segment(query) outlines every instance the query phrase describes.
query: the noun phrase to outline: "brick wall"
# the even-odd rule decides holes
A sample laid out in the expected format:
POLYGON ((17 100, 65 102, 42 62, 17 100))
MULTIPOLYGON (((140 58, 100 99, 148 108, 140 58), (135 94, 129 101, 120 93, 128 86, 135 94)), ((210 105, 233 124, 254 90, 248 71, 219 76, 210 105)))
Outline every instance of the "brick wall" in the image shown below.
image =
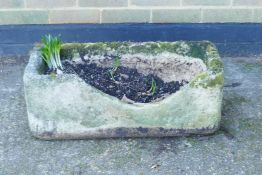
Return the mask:
POLYGON ((0 0, 0 24, 38 24, 71 23, 124 23, 128 22, 143 23, 183 23, 187 22, 192 23, 219 22, 262 22, 262 0, 0 0))

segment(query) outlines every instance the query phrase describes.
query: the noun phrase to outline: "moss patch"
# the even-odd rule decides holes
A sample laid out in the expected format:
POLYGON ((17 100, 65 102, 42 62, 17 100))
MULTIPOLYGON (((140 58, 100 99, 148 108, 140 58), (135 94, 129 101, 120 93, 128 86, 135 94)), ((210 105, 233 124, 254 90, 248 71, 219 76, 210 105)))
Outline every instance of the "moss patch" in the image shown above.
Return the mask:
POLYGON ((189 56, 202 59, 205 63, 206 62, 208 58, 206 54, 207 47, 211 44, 208 42, 196 43, 190 42, 189 45, 190 47, 189 56))
POLYGON ((210 78, 208 82, 207 80, 207 83, 205 87, 205 88, 210 87, 214 87, 218 85, 222 86, 224 83, 224 78, 222 74, 218 74, 213 80, 211 77, 211 80, 210 78))
POLYGON ((222 73, 217 74, 212 76, 210 76, 208 72, 204 72, 202 73, 201 73, 193 79, 190 83, 190 87, 204 87, 202 88, 214 87, 218 85, 221 86, 224 84, 224 78, 222 73))
POLYGON ((93 55, 102 55, 100 56, 109 55, 134 54, 141 53, 151 55, 155 55, 160 54, 166 52, 173 53, 185 56, 202 59, 208 68, 208 72, 200 74, 194 79, 190 83, 191 87, 196 87, 201 86, 205 88, 209 87, 213 87, 224 83, 223 72, 223 64, 219 57, 218 52, 215 46, 211 43, 207 41, 199 42, 187 42, 180 41, 176 42, 147 42, 143 43, 121 42, 108 42, 86 43, 79 43, 63 44, 61 52, 62 59, 72 59, 76 53, 80 53, 79 54, 82 59, 86 55, 92 56, 93 55))
POLYGON ((221 60, 219 59, 213 59, 209 60, 207 65, 210 70, 214 73, 219 73, 223 71, 223 64, 221 60))
POLYGON ((80 51, 82 47, 83 48, 84 48, 84 44, 78 43, 71 43, 69 44, 63 44, 60 52, 61 58, 62 59, 72 59, 75 53, 80 51))
POLYGON ((167 52, 174 53, 186 56, 198 58, 205 60, 207 59, 206 52, 207 47, 211 44, 208 42, 186 42, 181 41, 177 42, 150 42, 138 44, 133 44, 130 42, 108 42, 86 43, 69 43, 62 46, 61 54, 63 58, 68 59, 72 58, 72 52, 78 51, 82 55, 88 54, 89 55, 97 55, 99 54, 104 55, 112 51, 117 51, 117 54, 124 54, 131 53, 129 54, 139 53, 150 54, 155 55, 160 53, 167 52))

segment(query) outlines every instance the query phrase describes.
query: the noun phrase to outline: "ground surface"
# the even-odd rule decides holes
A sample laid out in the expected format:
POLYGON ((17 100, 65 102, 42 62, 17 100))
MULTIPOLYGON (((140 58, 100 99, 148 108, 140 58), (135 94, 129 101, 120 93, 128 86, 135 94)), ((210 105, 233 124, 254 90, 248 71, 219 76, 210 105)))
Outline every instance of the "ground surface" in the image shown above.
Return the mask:
POLYGON ((33 138, 30 133, 27 121, 26 107, 24 99, 22 77, 24 68, 27 61, 27 57, 15 56, 17 57, 4 57, 0 58, 0 150, 0 175, 70 175, 103 174, 162 174, 166 175, 183 174, 195 175, 200 174, 204 174, 208 175, 213 174, 224 175, 235 174, 239 175, 243 174, 258 175, 262 175, 262 56, 238 57, 224 57, 226 86, 224 90, 224 99, 222 125, 221 130, 210 136, 201 136, 173 138, 123 139, 92 140, 60 141, 44 141, 33 138))

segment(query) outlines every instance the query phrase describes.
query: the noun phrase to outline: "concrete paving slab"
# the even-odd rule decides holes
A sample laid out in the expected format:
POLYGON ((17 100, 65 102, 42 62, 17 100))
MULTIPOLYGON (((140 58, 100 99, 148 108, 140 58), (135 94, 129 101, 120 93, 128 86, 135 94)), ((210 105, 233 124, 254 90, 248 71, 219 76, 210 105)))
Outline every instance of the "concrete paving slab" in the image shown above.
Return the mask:
POLYGON ((31 134, 29 130, 22 81, 23 71, 28 59, 28 56, 21 56, 7 57, 1 56, 0 61, 0 153, 0 175, 44 175, 48 174, 53 175, 119 174, 165 174, 186 174, 191 175, 202 174, 206 175, 215 174, 219 175, 230 174, 243 174, 261 175, 262 171, 262 63, 262 57, 257 56, 243 57, 226 57, 222 58, 225 64, 225 87, 224 92, 222 125, 220 130, 213 135, 207 136, 159 138, 121 139, 79 140, 55 141, 46 141, 35 139, 31 134))

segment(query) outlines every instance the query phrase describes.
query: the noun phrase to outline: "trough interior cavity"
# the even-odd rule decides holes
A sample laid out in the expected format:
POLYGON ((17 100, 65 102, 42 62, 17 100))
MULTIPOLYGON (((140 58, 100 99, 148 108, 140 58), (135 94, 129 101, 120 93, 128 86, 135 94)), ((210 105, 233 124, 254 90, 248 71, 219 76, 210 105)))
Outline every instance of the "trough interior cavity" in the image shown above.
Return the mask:
POLYGON ((158 101, 180 90, 180 88, 190 82, 197 75, 207 70, 205 53, 207 44, 176 42, 147 42, 143 43, 121 42, 114 42, 110 43, 75 43, 63 45, 61 56, 65 69, 64 73, 72 73, 76 74, 88 84, 105 93, 116 97, 122 100, 126 98, 135 102, 148 103, 154 101, 158 101), (117 59, 120 63, 118 68, 114 72, 112 77, 112 70, 114 70, 114 64, 117 59))
MULTIPOLYGON (((207 70, 207 68, 203 61, 200 59, 168 53, 164 53, 156 55, 136 54, 125 54, 120 56, 121 67, 122 66, 134 69, 137 69, 138 72, 147 75, 152 74, 159 77, 165 82, 177 81, 181 82, 183 81, 188 82, 194 78, 198 74, 207 70)), ((112 67, 114 60, 115 59, 102 56, 89 56, 84 56, 84 60, 102 67, 112 67)), ((80 59, 75 59, 77 64, 77 62, 81 64, 82 60, 80 59)))

